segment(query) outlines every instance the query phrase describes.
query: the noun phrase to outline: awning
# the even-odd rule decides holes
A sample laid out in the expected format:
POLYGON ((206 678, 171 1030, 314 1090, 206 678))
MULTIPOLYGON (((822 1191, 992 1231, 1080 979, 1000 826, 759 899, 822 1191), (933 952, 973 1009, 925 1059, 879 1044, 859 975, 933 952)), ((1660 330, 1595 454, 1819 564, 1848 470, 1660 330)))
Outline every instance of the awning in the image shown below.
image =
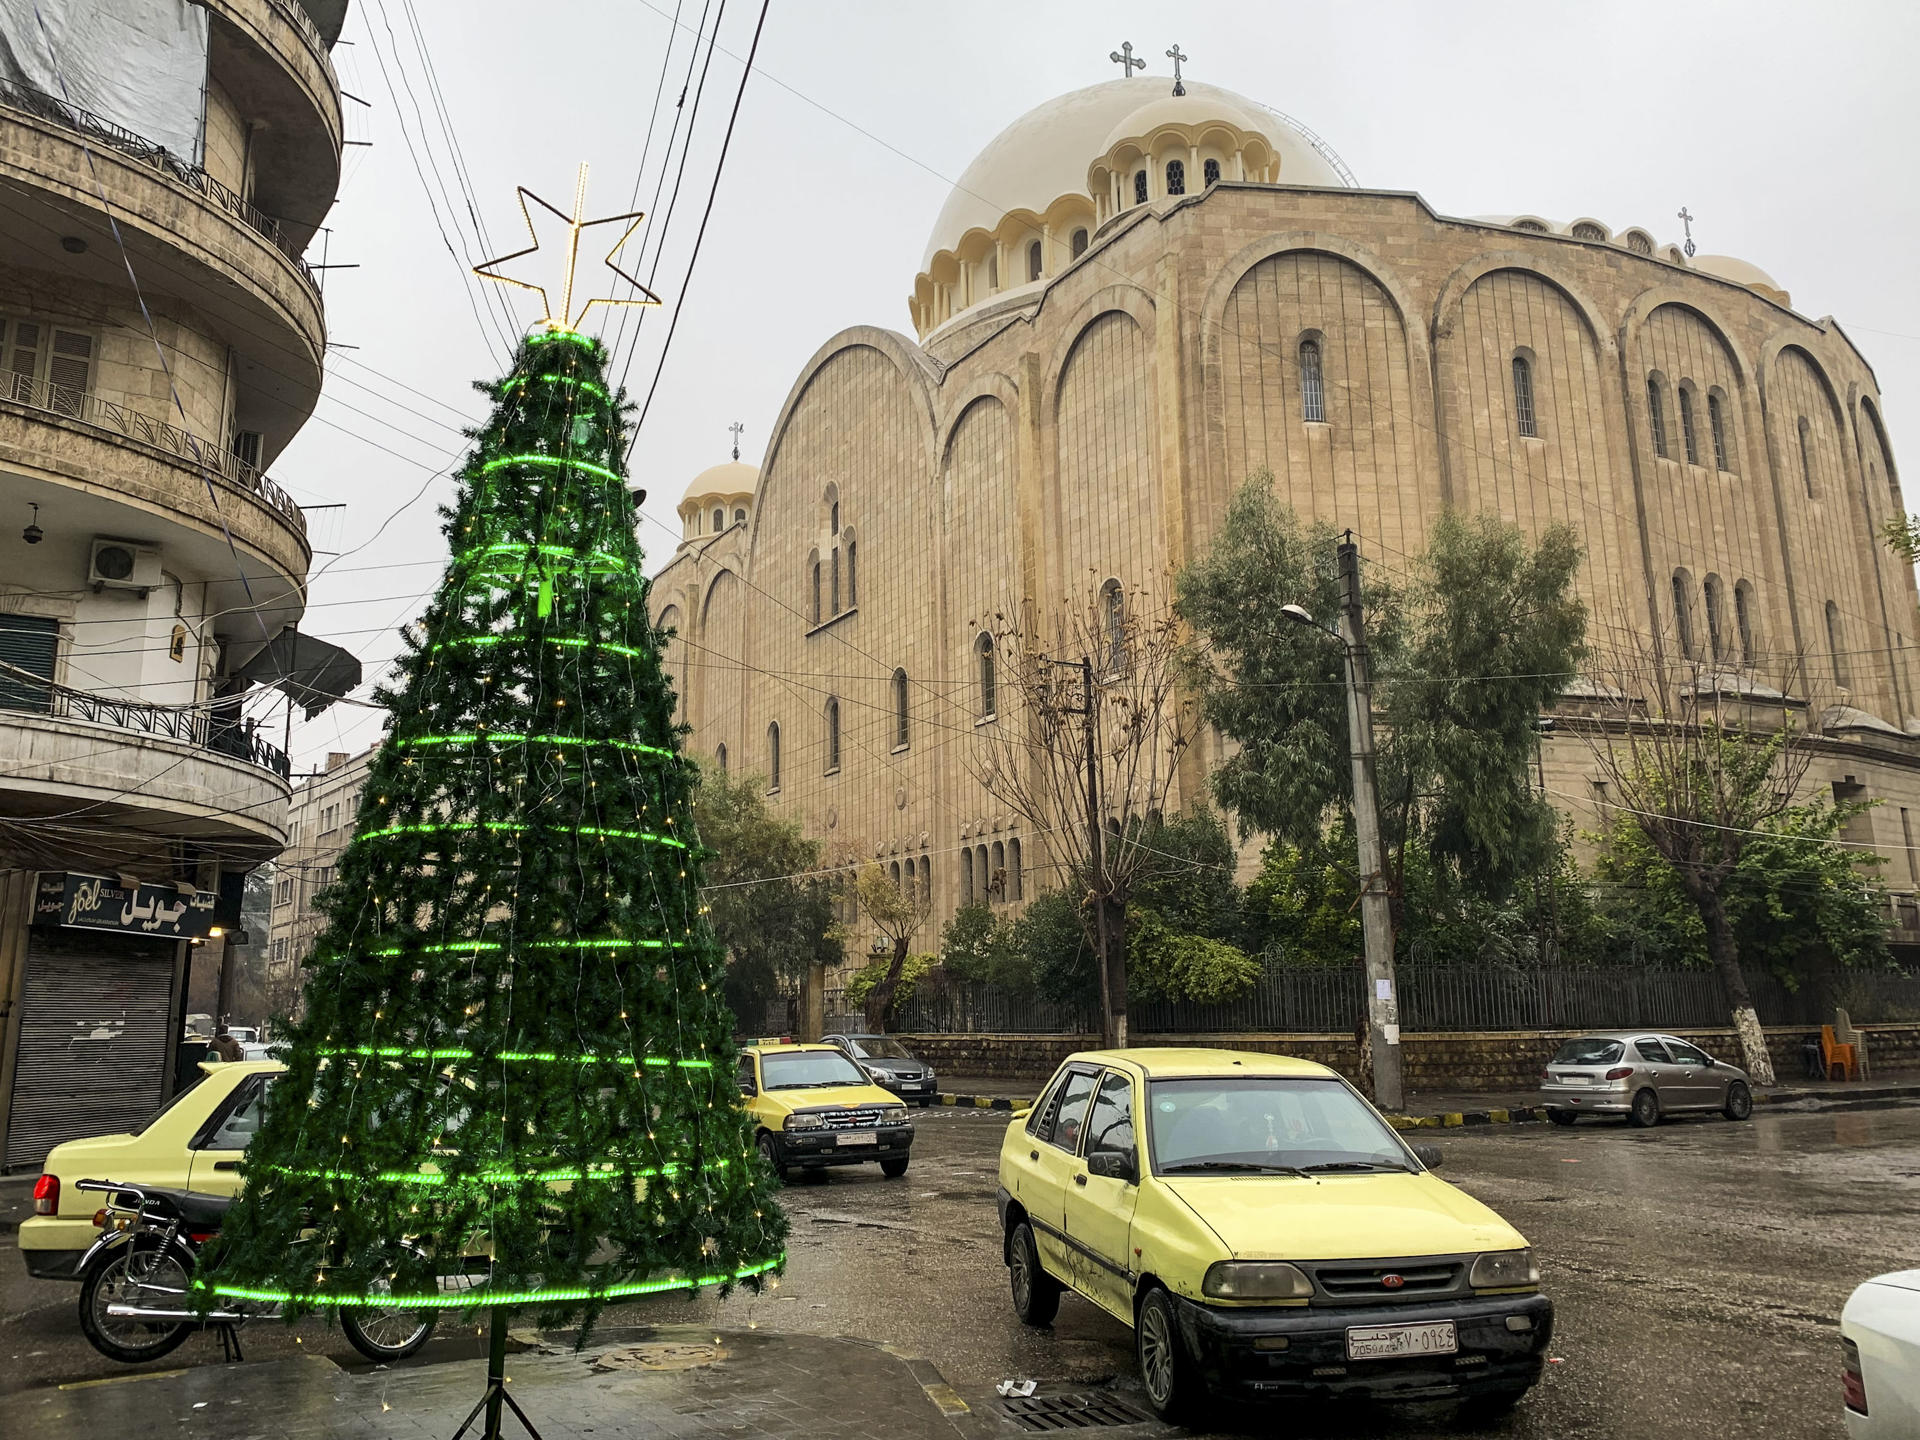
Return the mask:
POLYGON ((336 645, 301 633, 290 626, 283 630, 236 672, 240 678, 254 683, 277 687, 304 708, 306 719, 312 719, 361 684, 363 667, 356 656, 336 645))

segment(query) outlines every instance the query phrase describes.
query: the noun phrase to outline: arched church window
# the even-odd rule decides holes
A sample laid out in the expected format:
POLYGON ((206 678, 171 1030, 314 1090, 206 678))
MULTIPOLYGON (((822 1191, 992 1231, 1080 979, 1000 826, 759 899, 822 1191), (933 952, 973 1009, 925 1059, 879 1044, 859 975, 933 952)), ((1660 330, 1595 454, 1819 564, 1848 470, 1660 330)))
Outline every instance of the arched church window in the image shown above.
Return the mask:
POLYGON ((841 553, 837 544, 830 552, 830 594, 831 606, 830 615, 836 616, 842 613, 841 592, 841 553))
POLYGON ((1072 234, 1071 247, 1071 256, 1076 259, 1084 253, 1088 247, 1089 239, 1088 231, 1083 227, 1074 229, 1072 234))
POLYGON ((779 791, 781 783, 781 732, 777 721, 769 724, 767 734, 767 754, 770 791, 779 791))
POLYGON ((1324 383, 1320 343, 1315 337, 1301 340, 1298 351, 1302 417, 1306 422, 1325 423, 1324 383))
POLYGON ((1664 415, 1663 394, 1657 377, 1649 377, 1647 384, 1647 402, 1651 435, 1655 454, 1661 458, 1669 458, 1669 452, 1664 415))
POLYGON ((1210 187, 1221 179, 1221 169, 1220 162, 1212 157, 1203 161, 1203 173, 1204 183, 1210 187))
POLYGON ((1685 458, 1688 464, 1696 466, 1699 462, 1694 412, 1693 393, 1691 385, 1683 383, 1678 389, 1678 402, 1685 458))
POLYGON ((1146 170, 1142 169, 1135 172, 1133 183, 1134 204, 1145 204, 1148 198, 1148 179, 1146 170))
POLYGON ((1722 472, 1729 470, 1723 401, 1720 395, 1710 392, 1708 398, 1709 425, 1716 470, 1722 472))
POLYGON ((975 891, 973 871, 973 852, 971 847, 963 847, 959 853, 961 901, 962 906, 969 906, 975 903, 975 891))
POLYGON ((1016 903, 1023 899, 1022 850, 1020 840, 1015 836, 1006 842, 1006 872, 1003 898, 1016 903))
POLYGON ((825 706, 825 773, 830 775, 838 772, 841 767, 841 724, 840 707, 837 697, 829 697, 825 706))
POLYGON ((1842 630, 1840 614, 1836 603, 1829 599, 1825 604, 1825 621, 1832 664, 1833 682, 1843 688, 1850 688, 1850 665, 1842 643, 1842 630))
POLYGON ((1707 629, 1709 658, 1717 664, 1724 658, 1725 650, 1723 616, 1723 600, 1722 583, 1717 575, 1710 574, 1702 581, 1702 593, 1707 629))
POLYGON ((721 773, 726 773, 728 769, 728 760, 727 747, 723 742, 716 746, 716 763, 721 773))
POLYGON ((1750 582, 1741 579, 1735 586, 1734 599, 1736 630, 1743 663, 1750 665, 1754 664, 1755 652, 1753 621, 1753 589, 1750 582))
POLYGON ((1177 158, 1168 160, 1165 167, 1166 181, 1166 194, 1171 195, 1183 195, 1185 191, 1185 163, 1177 158))
POLYGON ((1691 586, 1691 577, 1683 568, 1673 572, 1671 583, 1676 632, 1682 656, 1689 661, 1696 658, 1693 625, 1691 586))
POLYGON ((997 670, 992 635, 982 631, 977 638, 974 647, 977 659, 979 691, 979 713, 981 718, 992 718, 997 712, 997 670))
POLYGON ((892 672, 892 692, 895 727, 894 748, 905 749, 910 744, 910 694, 907 674, 903 667, 892 672))
POLYGON ((816 551, 809 558, 810 582, 809 613, 810 624, 817 626, 822 622, 822 566, 816 551))
POLYGON ((1573 238, 1584 241, 1604 242, 1607 238, 1606 233, 1602 227, 1596 224, 1584 221, 1574 225, 1571 232, 1573 238))
POLYGON ((828 527, 830 534, 837 536, 840 529, 840 507, 837 492, 830 492, 829 499, 829 523, 828 527))
POLYGON ((1515 355, 1512 361, 1512 371, 1515 413, 1518 432, 1523 437, 1538 437, 1539 433, 1535 407, 1531 361, 1525 355, 1515 355))
POLYGON ((1516 230, 1534 233, 1548 233, 1548 227, 1542 222, 1532 219, 1524 219, 1514 222, 1511 228, 1516 230))
POLYGON ((716 508, 713 512, 713 531, 717 534, 726 529, 724 508, 716 508))
POLYGON ((1043 277, 1043 247, 1041 241, 1035 240, 1029 243, 1027 255, 1029 281, 1037 281, 1043 277))
POLYGON ((850 537, 845 544, 846 561, 847 601, 849 608, 858 605, 857 592, 856 542, 850 537))
POLYGON ((1118 579, 1108 579, 1102 587, 1100 598, 1100 616, 1106 643, 1106 668, 1109 673, 1118 673, 1125 665, 1125 627, 1124 596, 1118 579))
POLYGON ((1799 445, 1800 465, 1805 493, 1808 498, 1812 498, 1815 492, 1811 464, 1811 427, 1808 419, 1803 416, 1798 419, 1797 429, 1799 445))
POLYGON ((1654 249, 1653 241, 1650 236, 1643 232, 1635 230, 1628 233, 1625 242, 1628 249, 1634 253, 1646 256, 1652 256, 1654 249))
POLYGON ((734 512, 733 519, 735 524, 744 524, 748 515, 744 508, 736 508, 734 512))

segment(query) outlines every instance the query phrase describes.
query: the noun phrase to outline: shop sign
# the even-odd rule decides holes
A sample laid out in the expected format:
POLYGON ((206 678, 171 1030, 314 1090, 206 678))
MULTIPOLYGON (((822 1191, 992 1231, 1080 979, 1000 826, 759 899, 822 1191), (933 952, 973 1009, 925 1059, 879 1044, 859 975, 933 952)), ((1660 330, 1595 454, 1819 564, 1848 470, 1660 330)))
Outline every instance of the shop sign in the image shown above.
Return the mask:
POLYGON ((125 886, 112 878, 62 872, 40 872, 36 889, 32 923, 39 926, 56 926, 111 931, 168 938, 198 938, 208 936, 215 924, 216 892, 162 885, 125 886))

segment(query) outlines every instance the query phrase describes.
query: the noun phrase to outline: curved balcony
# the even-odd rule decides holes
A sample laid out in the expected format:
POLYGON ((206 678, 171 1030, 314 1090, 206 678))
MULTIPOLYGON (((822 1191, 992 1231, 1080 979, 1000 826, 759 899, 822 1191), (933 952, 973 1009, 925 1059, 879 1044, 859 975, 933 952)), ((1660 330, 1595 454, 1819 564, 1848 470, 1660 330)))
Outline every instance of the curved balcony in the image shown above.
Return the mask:
POLYGON ((209 75, 234 97, 248 119, 257 123, 254 160, 255 186, 261 203, 287 223, 303 249, 332 204, 338 188, 343 127, 340 90, 327 43, 299 0, 206 0, 211 17, 209 75))
POLYGON ((269 853, 286 843, 289 760, 246 722, 216 719, 206 707, 168 707, 115 699, 50 683, 26 671, 4 665, 0 685, 0 813, 25 819, 61 814, 85 804, 88 823, 205 839, 269 853))
POLYGON ((77 107, 23 86, 0 83, 0 180, 44 203, 0 206, 0 247, 40 270, 124 288, 128 261, 145 289, 179 297, 231 335, 238 350, 261 361, 249 379, 249 395, 282 413, 274 427, 289 435, 310 414, 319 393, 325 338, 320 291, 300 252, 305 240, 280 220, 168 151, 77 107), (78 252, 65 242, 77 238, 85 243, 78 252))

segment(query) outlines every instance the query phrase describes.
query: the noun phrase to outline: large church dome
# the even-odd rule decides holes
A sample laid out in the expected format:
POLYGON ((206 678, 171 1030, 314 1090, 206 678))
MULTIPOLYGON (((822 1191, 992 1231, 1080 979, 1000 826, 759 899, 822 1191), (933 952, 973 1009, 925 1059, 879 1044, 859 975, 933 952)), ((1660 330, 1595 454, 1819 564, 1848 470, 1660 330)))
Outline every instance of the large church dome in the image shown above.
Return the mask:
MULTIPOLYGON (((1130 156, 1156 153, 1149 146, 1177 140, 1196 150, 1203 135, 1216 147, 1219 178, 1306 186, 1347 187, 1353 178, 1332 150, 1295 121, 1232 91, 1195 81, 1184 82, 1185 95, 1173 96, 1169 76, 1141 76, 1104 82, 1056 97, 1025 113, 1000 132, 965 169, 941 210, 928 240, 912 308, 922 334, 975 303, 1055 274, 1080 253, 1100 224, 1133 203, 1131 190, 1116 199, 1099 167, 1131 142, 1130 156)), ((1208 172, 1195 171, 1186 193, 1203 190, 1208 172)), ((1164 172, 1155 172, 1154 199, 1165 194, 1164 172)))

